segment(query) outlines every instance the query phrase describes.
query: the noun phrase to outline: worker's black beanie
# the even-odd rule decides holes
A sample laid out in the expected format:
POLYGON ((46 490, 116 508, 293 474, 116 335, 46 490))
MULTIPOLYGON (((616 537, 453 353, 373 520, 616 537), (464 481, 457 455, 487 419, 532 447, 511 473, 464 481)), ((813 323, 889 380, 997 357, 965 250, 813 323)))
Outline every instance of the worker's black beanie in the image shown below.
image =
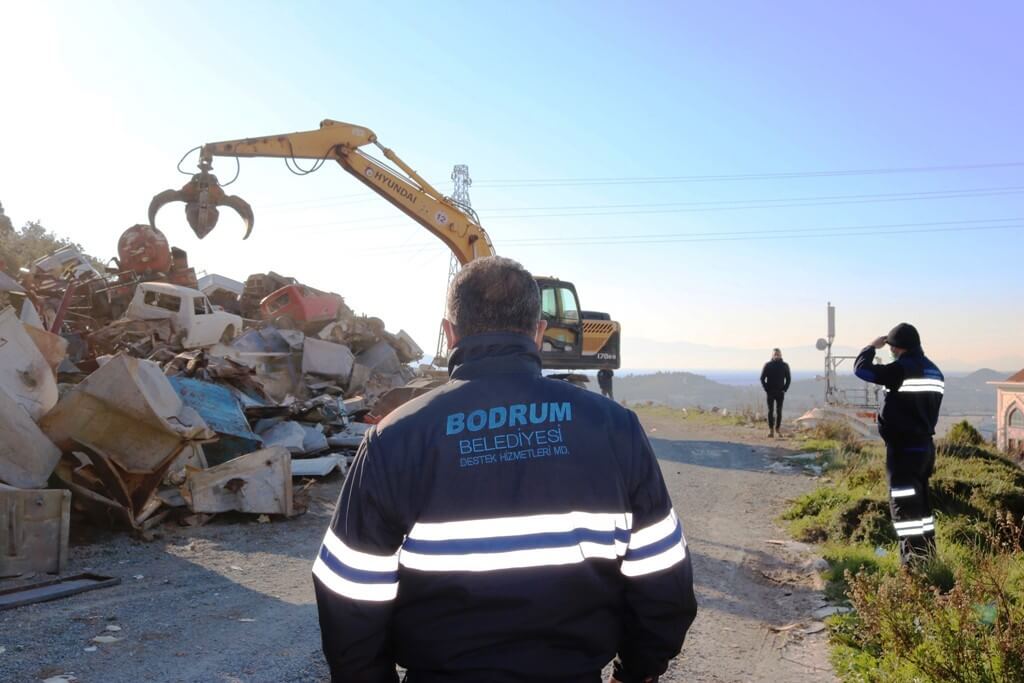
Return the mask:
POLYGON ((904 322, 895 326, 887 335, 886 342, 892 346, 904 349, 913 350, 919 348, 921 344, 919 333, 913 325, 904 322))

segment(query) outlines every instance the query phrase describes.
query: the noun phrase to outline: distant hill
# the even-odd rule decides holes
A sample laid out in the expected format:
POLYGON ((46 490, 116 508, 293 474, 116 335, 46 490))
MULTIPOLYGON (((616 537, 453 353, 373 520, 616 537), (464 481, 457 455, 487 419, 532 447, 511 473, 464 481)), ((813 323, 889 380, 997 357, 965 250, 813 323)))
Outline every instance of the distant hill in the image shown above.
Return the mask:
MULTIPOLYGON (((718 368, 722 369, 759 368, 770 356, 770 349, 715 346, 684 341, 666 342, 631 336, 623 339, 622 357, 628 359, 642 358, 645 368, 718 368)), ((946 370, 971 370, 980 363, 996 367, 1011 367, 1017 369, 1024 367, 1024 356, 979 357, 972 362, 932 355, 933 360, 946 370)), ((784 357, 792 368, 817 369, 823 366, 824 354, 816 349, 811 338, 807 344, 781 347, 784 357)), ((857 355, 861 348, 838 343, 832 348, 835 355, 857 355)), ((883 352, 883 357, 888 358, 888 352, 883 352)))
MULTIPOLYGON (((701 368, 727 368, 750 367, 759 369, 769 359, 771 350, 767 348, 756 349, 733 347, 719 347, 688 342, 662 342, 641 338, 631 337, 624 345, 623 358, 643 358, 646 368, 680 368, 680 359, 685 359, 683 366, 701 368)), ((799 346, 785 346, 781 348, 784 357, 792 368, 820 368, 823 364, 824 355, 811 344, 799 346)), ((857 355, 859 348, 837 345, 833 349, 834 353, 842 355, 857 355)))
POLYGON ((635 401, 653 401, 677 407, 716 407, 736 409, 744 405, 762 401, 756 386, 743 387, 722 384, 695 373, 673 371, 631 376, 616 376, 614 383, 614 392, 617 400, 635 401))
MULTIPOLYGON (((762 408, 764 393, 758 385, 736 386, 722 384, 695 373, 675 371, 636 375, 616 375, 614 389, 616 399, 632 402, 651 401, 677 407, 715 407, 738 410, 750 407, 762 408)), ((986 382, 1004 379, 1013 373, 983 369, 966 375, 947 377, 942 409, 943 415, 990 415, 995 412, 996 389, 986 382)), ((824 382, 812 379, 793 381, 786 398, 786 413, 802 412, 823 404, 824 382)), ((839 377, 840 386, 848 388, 864 387, 863 383, 851 374, 839 377)))

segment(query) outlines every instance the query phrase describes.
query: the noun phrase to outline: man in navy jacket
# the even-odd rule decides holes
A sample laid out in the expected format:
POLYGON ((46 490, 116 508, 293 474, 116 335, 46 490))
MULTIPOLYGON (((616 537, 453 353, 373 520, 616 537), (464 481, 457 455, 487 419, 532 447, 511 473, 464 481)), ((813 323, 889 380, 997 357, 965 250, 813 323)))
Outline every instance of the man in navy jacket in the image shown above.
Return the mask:
POLYGON ((935 523, 929 499, 928 483, 934 467, 935 453, 933 438, 944 392, 944 376, 937 366, 924 355, 919 334, 915 327, 907 323, 900 323, 885 336, 876 339, 862 350, 855 361, 855 374, 862 380, 882 385, 886 388, 885 402, 878 419, 879 432, 886 444, 891 516, 899 539, 902 564, 910 564, 934 552, 935 523), (894 363, 874 364, 875 350, 889 344, 895 359, 894 363))
POLYGON ((615 657, 614 679, 626 683, 656 681, 679 650, 696 613, 689 552, 654 454, 636 415, 609 400, 564 382, 542 378, 538 348, 544 332, 537 287, 531 275, 515 261, 494 257, 475 261, 461 270, 450 286, 445 330, 451 350, 449 383, 400 407, 367 434, 349 474, 313 570, 324 648, 334 681, 397 681, 395 663, 405 666, 409 683, 441 681, 504 683, 524 681, 597 682, 604 665, 615 657))

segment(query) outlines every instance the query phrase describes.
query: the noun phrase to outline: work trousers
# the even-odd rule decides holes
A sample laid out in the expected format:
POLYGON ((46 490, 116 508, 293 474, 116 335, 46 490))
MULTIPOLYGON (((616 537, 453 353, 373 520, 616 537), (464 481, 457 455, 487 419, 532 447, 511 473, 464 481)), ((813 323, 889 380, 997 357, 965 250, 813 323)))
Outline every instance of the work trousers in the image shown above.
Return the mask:
POLYGON ((889 485, 891 517, 898 537, 901 561, 905 566, 933 553, 935 546, 935 523, 929 499, 928 482, 934 468, 935 456, 934 443, 929 443, 915 446, 901 446, 887 443, 887 469, 889 485))
POLYGON ((784 392, 767 393, 768 419, 769 425, 771 429, 778 430, 781 423, 781 417, 784 399, 784 392))

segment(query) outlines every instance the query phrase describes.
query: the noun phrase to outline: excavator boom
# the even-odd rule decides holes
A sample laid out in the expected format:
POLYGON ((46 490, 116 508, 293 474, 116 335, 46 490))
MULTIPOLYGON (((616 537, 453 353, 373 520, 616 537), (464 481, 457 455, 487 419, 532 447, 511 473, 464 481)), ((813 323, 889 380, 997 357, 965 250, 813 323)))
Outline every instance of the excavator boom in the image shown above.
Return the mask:
MULTIPOLYGON (((323 121, 317 130, 209 143, 202 146, 200 154, 200 168, 210 169, 214 157, 274 157, 289 160, 312 160, 319 164, 331 158, 370 188, 443 241, 463 265, 477 258, 493 255, 495 252, 489 236, 470 209, 460 207, 432 186, 389 149, 380 145, 375 134, 365 127, 328 119, 323 121), (386 158, 401 169, 401 174, 360 149, 371 144, 377 146, 386 158)), ((155 224, 155 214, 163 204, 176 198, 161 192, 150 207, 151 224, 155 224)), ((202 232, 193 224, 198 236, 202 237, 213 227, 210 223, 202 232)))

